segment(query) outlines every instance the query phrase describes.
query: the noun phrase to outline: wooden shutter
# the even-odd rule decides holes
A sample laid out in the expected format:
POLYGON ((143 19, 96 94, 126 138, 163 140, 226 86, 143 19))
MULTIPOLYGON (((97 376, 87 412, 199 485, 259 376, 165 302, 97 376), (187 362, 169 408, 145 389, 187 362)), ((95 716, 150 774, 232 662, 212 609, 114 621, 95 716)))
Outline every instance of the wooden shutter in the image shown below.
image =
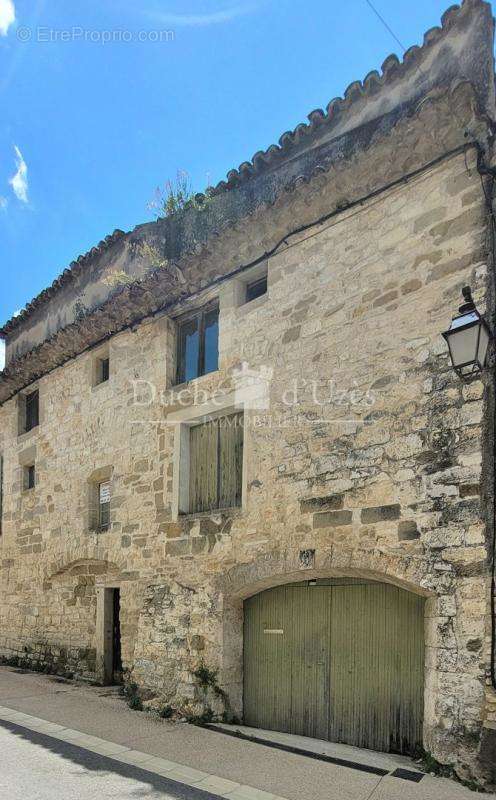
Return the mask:
POLYGON ((190 429, 190 483, 189 506, 190 512, 198 512, 221 508, 229 508, 241 505, 242 495, 243 426, 243 415, 240 413, 221 418, 210 422, 194 426, 190 429))
POLYGON ((240 506, 242 498, 242 471, 243 449, 243 415, 239 413, 222 418, 218 421, 219 425, 219 508, 227 508, 240 506))
POLYGON ((205 511, 218 507, 217 497, 218 471, 218 429, 217 420, 192 427, 190 431, 190 500, 189 507, 191 512, 205 511))

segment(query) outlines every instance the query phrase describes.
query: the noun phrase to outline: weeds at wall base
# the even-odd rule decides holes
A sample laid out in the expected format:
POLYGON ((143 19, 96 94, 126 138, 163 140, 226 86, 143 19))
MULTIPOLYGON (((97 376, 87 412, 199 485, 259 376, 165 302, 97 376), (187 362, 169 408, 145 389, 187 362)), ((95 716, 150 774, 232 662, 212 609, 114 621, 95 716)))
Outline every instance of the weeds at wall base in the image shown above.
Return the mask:
POLYGON ((74 673, 62 667, 55 664, 44 663, 30 660, 30 659, 17 656, 5 657, 0 656, 0 666, 6 666, 23 670, 48 675, 56 675, 71 681, 74 677, 74 673))
POLYGON ((452 765, 444 764, 440 763, 430 752, 420 751, 417 762, 425 772, 431 775, 451 779, 474 792, 485 793, 486 789, 478 781, 471 779, 463 779, 458 775, 452 765))

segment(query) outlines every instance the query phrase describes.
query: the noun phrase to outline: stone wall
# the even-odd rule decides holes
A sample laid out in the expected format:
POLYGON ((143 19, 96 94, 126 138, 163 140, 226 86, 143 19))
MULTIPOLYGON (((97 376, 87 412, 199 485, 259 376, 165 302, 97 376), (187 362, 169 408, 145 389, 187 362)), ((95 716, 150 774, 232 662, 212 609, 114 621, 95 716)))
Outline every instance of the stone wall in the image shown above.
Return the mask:
MULTIPOLYGON (((203 701, 191 672, 202 662, 217 671, 234 713, 242 714, 242 599, 272 585, 318 576, 355 575, 393 582, 426 597, 425 746, 442 762, 454 763, 461 774, 488 777, 478 758, 482 727, 487 735, 496 719, 489 683, 489 571, 484 509, 490 488, 482 479, 484 388, 481 382, 463 386, 450 369, 441 333, 459 303, 461 287, 469 282, 480 309, 485 307, 487 262, 486 214, 474 153, 470 149, 296 237, 268 261, 268 295, 251 306, 238 307, 232 282, 206 290, 196 300, 220 293, 220 370, 189 384, 191 405, 234 392, 243 362, 268 381, 269 407, 245 410, 245 504, 235 513, 175 516, 175 425, 169 424, 187 396, 174 388, 174 312, 153 317, 109 339, 110 382, 91 387, 92 363, 99 350, 85 352, 39 380, 43 424, 31 433, 17 437, 17 397, 0 407, 0 450, 4 455, 5 497, 1 546, 0 651, 5 657, 42 647, 45 661, 65 649, 73 654, 64 669, 94 678, 98 645, 95 590, 105 585, 121 587, 123 661, 126 669, 154 701, 185 709, 203 701), (112 493, 111 530, 99 534, 88 530, 89 482, 102 469, 111 471, 112 493), (38 486, 30 492, 21 491, 21 465, 35 454, 38 486), (153 385, 156 401, 147 405, 153 385)), ((306 196, 314 217, 327 196, 324 177, 316 194, 306 196)), ((305 194, 287 198, 287 216, 305 194)))

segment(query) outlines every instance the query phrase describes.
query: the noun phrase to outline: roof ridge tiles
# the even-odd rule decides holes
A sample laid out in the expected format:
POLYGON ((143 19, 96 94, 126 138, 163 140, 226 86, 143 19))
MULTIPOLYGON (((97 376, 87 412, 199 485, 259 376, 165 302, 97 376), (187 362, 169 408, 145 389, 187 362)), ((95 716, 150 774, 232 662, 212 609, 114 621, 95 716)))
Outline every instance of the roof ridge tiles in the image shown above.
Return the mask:
MULTIPOLYGON (((332 98, 327 105, 325 113, 322 109, 316 109, 307 116, 311 124, 300 123, 292 130, 284 132, 279 139, 279 144, 282 149, 289 147, 294 143, 297 134, 304 126, 307 134, 315 127, 330 121, 337 112, 341 113, 351 105, 356 99, 369 95, 378 84, 382 87, 392 78, 403 70, 410 69, 413 62, 427 48, 439 40, 468 9, 486 4, 484 0, 463 0, 462 5, 452 5, 443 14, 441 18, 441 26, 434 26, 425 32, 422 45, 413 45, 404 52, 402 61, 394 52, 388 55, 381 66, 382 74, 375 70, 368 73, 362 81, 358 80, 353 81, 344 91, 344 96, 332 98)), ((249 171, 245 165, 250 164, 256 173, 255 155, 259 164, 261 152, 267 157, 274 145, 270 145, 265 151, 257 151, 250 162, 244 162, 238 170, 231 170, 227 175, 227 183, 223 179, 213 189, 213 194, 229 189, 238 178, 244 178, 249 171), (244 175, 239 175, 242 166, 244 175)))

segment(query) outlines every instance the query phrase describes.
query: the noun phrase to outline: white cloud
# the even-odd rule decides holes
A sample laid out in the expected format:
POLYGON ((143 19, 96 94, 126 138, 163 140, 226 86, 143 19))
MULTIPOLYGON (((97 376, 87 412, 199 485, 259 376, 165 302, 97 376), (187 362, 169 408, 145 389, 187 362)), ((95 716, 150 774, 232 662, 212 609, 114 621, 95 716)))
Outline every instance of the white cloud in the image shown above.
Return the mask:
POLYGON ((247 14, 251 12, 255 9, 256 5, 252 4, 244 4, 231 7, 224 10, 202 14, 185 14, 163 13, 153 14, 154 18, 162 23, 173 26, 181 26, 200 27, 229 22, 239 17, 247 14))
POLYGON ((5 196, 1 196, 0 194, 0 211, 6 209, 8 204, 8 200, 5 196))
POLYGON ((0 0, 0 35, 6 36, 9 28, 15 21, 15 10, 14 3, 10 0, 0 0))
POLYGON ((27 175, 28 169, 23 157, 17 145, 14 146, 16 157, 16 162, 17 170, 14 176, 9 181, 16 196, 21 202, 28 203, 28 182, 27 175))
POLYGON ((0 339, 0 370, 3 370, 5 363, 5 345, 4 341, 0 339))

